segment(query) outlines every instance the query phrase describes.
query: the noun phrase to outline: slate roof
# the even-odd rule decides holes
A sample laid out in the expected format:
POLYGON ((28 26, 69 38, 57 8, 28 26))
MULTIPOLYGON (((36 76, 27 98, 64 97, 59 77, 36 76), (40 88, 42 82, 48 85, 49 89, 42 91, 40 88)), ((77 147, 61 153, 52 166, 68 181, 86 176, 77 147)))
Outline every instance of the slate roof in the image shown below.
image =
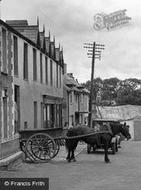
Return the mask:
POLYGON ((123 120, 123 121, 134 119, 140 117, 141 117, 141 106, 131 105, 125 105, 121 106, 108 106, 98 107, 99 110, 98 112, 97 110, 97 114, 100 119, 100 115, 101 114, 102 118, 105 119, 103 118, 112 119, 123 120), (100 114, 99 115, 99 112, 100 111, 100 114))
POLYGON ((89 95, 89 91, 85 88, 83 88, 77 80, 75 80, 73 76, 70 76, 70 74, 64 74, 64 84, 73 90, 78 93, 88 93, 89 95))
POLYGON ((12 27, 26 37, 35 43, 37 43, 38 38, 39 26, 37 25, 28 25, 28 21, 26 20, 7 20, 6 23, 12 27))

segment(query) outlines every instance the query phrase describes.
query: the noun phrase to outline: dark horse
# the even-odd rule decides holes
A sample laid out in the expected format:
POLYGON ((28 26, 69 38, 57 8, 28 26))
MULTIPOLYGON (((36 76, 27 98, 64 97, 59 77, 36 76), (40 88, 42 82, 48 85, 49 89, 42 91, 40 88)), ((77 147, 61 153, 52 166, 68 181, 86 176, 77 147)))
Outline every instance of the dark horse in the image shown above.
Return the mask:
POLYGON ((103 146, 105 153, 105 162, 107 163, 111 162, 110 161, 108 157, 108 149, 109 149, 112 138, 113 137, 118 134, 121 133, 128 140, 132 137, 131 136, 129 132, 129 128, 121 124, 113 124, 111 123, 110 125, 111 129, 111 133, 109 132, 104 133, 99 133, 95 135, 95 134, 91 136, 88 134, 94 133, 94 129, 86 126, 81 126, 75 127, 68 129, 67 133, 66 134, 67 137, 65 143, 66 148, 68 152, 67 158, 65 158, 69 161, 67 162, 76 161, 75 158, 74 152, 76 148, 79 141, 84 141, 84 142, 93 146, 97 144, 99 144, 98 143, 100 139, 100 142, 103 146), (74 136, 82 136, 80 137, 76 137, 74 136), (73 137, 71 138, 68 137, 73 137))

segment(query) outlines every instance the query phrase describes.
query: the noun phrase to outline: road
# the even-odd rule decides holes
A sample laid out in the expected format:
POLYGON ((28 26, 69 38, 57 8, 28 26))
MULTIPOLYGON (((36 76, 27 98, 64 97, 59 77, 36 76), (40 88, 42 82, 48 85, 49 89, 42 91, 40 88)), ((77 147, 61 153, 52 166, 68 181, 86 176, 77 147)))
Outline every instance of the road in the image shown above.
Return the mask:
POLYGON ((50 190, 140 190, 141 188, 141 141, 128 141, 130 142, 124 141, 126 142, 122 142, 122 147, 116 155, 110 155, 111 163, 108 164, 104 163, 104 157, 103 153, 98 153, 94 154, 92 153, 88 155, 85 148, 77 157, 77 162, 68 163, 63 159, 57 160, 53 160, 48 163, 40 164, 23 164, 19 167, 14 170, 6 171, 0 171, 0 176, 3 177, 49 177, 50 185, 50 190))

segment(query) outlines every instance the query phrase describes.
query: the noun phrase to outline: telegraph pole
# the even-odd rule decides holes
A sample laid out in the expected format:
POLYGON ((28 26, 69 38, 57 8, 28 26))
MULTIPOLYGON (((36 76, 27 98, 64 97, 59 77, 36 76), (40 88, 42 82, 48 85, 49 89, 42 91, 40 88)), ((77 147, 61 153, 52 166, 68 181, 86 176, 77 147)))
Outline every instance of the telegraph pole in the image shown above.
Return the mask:
POLYGON ((95 64, 95 60, 97 59, 101 60, 101 51, 104 50, 104 46, 106 46, 102 44, 98 44, 95 42, 92 43, 94 44, 90 43, 84 43, 84 48, 87 48, 88 50, 88 54, 87 52, 88 58, 92 58, 91 73, 91 85, 90 89, 89 102, 89 109, 88 122, 88 126, 91 127, 92 127, 92 111, 93 95, 94 79, 94 74, 95 64))

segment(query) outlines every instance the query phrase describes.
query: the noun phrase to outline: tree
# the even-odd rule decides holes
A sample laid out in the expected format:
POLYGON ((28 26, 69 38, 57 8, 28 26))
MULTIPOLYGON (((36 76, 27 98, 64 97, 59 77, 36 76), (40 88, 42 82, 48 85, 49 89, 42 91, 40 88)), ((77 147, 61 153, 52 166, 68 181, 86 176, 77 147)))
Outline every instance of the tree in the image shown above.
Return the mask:
POLYGON ((105 79, 103 82, 103 94, 102 99, 105 100, 111 100, 111 101, 115 99, 117 96, 117 86, 120 81, 118 78, 111 78, 109 79, 105 79))
POLYGON ((130 104, 134 105, 141 104, 139 101, 140 100, 139 96, 140 98, 141 82, 139 79, 131 78, 130 79, 126 79, 120 82, 117 87, 117 96, 116 100, 119 105, 130 104))
MULTIPOLYGON (((101 101, 103 105, 111 105, 112 100, 116 101, 116 104, 119 105, 131 104, 134 105, 141 105, 141 79, 131 78, 123 80, 119 80, 118 78, 111 78, 102 80, 101 78, 96 78, 95 80, 94 78, 93 99, 94 100, 96 100, 96 98, 100 91, 101 99, 101 101)), ((85 86, 89 91, 91 87, 91 82, 89 81, 88 80, 87 82, 82 84, 85 86)))

